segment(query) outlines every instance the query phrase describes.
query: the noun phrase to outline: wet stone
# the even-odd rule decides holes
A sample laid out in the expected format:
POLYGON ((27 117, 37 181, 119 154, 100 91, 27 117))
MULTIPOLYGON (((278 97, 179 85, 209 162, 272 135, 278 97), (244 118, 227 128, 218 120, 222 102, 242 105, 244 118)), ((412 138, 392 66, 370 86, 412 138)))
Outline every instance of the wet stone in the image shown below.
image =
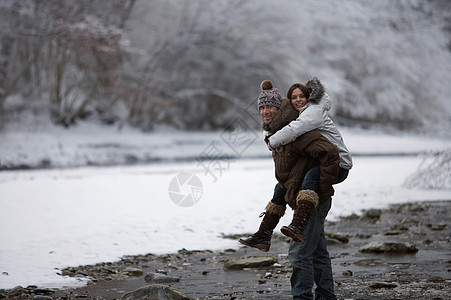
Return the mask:
POLYGON ((143 270, 136 268, 128 267, 123 270, 124 275, 125 274, 131 276, 140 276, 144 274, 143 270))
POLYGON ((20 286, 17 286, 12 289, 8 292, 8 296, 11 297, 13 297, 21 295, 21 294, 26 292, 26 291, 23 287, 19 285, 20 286))
POLYGON ((348 221, 357 220, 361 217, 360 216, 354 213, 348 216, 341 216, 340 219, 344 221, 348 221))
POLYGON ((346 235, 342 235, 333 233, 325 233, 326 236, 331 239, 339 241, 339 243, 349 243, 349 239, 346 235))
POLYGON ((432 230, 436 231, 440 231, 444 230, 447 226, 447 224, 439 224, 437 225, 433 225, 429 228, 432 230))
POLYGON ((43 295, 36 295, 31 299, 36 300, 48 300, 53 299, 52 297, 43 295))
POLYGON ((327 246, 338 245, 344 244, 343 243, 336 239, 331 238, 327 238, 326 240, 327 244, 327 246))
POLYGON ((370 284, 369 287, 373 289, 388 288, 396 288, 398 285, 396 283, 386 282, 374 282, 370 284))
POLYGON ((372 242, 360 248, 360 251, 364 253, 396 253, 400 254, 405 253, 414 253, 418 252, 418 250, 415 245, 410 243, 392 242, 372 242))
POLYGON ((390 236, 400 235, 404 233, 405 233, 405 231, 395 230, 390 230, 392 231, 388 231, 383 235, 390 236))
POLYGON ((27 289, 31 292, 36 294, 49 295, 53 294, 55 291, 55 290, 44 288, 39 288, 35 287, 31 288, 32 287, 27 287, 27 289))
POLYGON ((372 209, 365 211, 361 217, 361 220, 373 223, 377 222, 379 220, 382 213, 383 212, 379 209, 372 209))
POLYGON ((408 231, 409 229, 405 224, 401 223, 397 223, 392 226, 391 225, 391 230, 394 231, 408 231))
POLYGON ((439 276, 431 276, 433 277, 429 277, 426 281, 427 282, 431 282, 438 283, 447 281, 443 278, 439 276))
POLYGON ((156 284, 142 287, 134 291, 125 294, 120 298, 123 300, 150 299, 155 299, 178 300, 190 300, 191 298, 171 287, 163 285, 156 284))
POLYGON ((408 206, 408 210, 412 212, 422 212, 428 210, 421 205, 419 204, 412 204, 408 206))
POLYGON ((158 282, 163 283, 172 282, 176 282, 180 281, 180 278, 179 277, 171 276, 159 273, 149 273, 145 275, 144 280, 147 282, 158 282))
POLYGON ((407 226, 415 226, 419 225, 420 221, 420 218, 417 216, 408 216, 410 217, 406 217, 401 223, 407 226))
POLYGON ((277 262, 277 258, 273 256, 266 256, 262 257, 255 257, 244 259, 230 259, 225 262, 224 267, 225 269, 232 270, 241 270, 245 268, 255 268, 264 267, 272 265, 277 262))
POLYGON ((386 263, 386 262, 376 259, 364 259, 362 260, 357 261, 353 264, 360 266, 376 266, 385 265, 386 263))

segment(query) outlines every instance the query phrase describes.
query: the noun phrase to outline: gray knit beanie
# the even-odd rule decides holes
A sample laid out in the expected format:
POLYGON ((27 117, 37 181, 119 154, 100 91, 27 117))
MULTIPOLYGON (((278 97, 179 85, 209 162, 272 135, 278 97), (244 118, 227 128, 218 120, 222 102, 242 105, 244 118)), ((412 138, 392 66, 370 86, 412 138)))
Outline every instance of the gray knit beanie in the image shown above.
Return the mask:
POLYGON ((261 106, 268 105, 275 106, 279 109, 281 107, 282 99, 281 95, 278 89, 277 88, 273 88, 273 83, 269 80, 263 80, 260 86, 261 88, 261 92, 258 97, 258 108, 259 110, 261 106))

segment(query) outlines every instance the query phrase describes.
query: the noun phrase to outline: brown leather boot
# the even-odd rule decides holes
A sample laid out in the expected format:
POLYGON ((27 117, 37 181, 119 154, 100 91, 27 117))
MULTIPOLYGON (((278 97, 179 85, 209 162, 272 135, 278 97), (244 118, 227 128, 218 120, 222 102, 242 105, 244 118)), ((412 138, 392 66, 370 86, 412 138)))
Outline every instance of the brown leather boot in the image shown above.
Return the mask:
POLYGON ((246 238, 240 238, 239 242, 247 246, 256 248, 262 251, 268 252, 271 244, 271 239, 273 231, 277 225, 281 217, 284 215, 286 207, 282 205, 278 205, 271 202, 269 202, 266 208, 266 211, 259 216, 264 216, 258 231, 252 235, 246 238))
POLYGON ((294 214, 292 222, 287 226, 283 226, 280 231, 286 236, 291 237, 294 241, 298 242, 302 242, 303 240, 305 228, 307 224, 312 212, 319 202, 318 201, 319 198, 315 191, 309 190, 301 190, 298 194, 296 199, 297 207, 294 214))

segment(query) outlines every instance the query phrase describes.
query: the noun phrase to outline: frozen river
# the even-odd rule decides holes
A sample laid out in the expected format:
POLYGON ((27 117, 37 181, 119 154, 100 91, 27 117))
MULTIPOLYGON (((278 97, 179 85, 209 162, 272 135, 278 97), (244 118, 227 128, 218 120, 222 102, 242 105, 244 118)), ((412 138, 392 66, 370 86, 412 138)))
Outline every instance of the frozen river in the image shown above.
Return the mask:
MULTIPOLYGON (((124 255, 174 252, 182 248, 191 249, 219 249, 239 246, 236 241, 221 238, 221 234, 231 234, 255 232, 261 219, 257 217, 270 199, 275 182, 272 159, 222 161, 210 166, 210 174, 205 166, 197 163, 159 164, 142 166, 108 167, 0 172, 0 288, 11 288, 17 285, 27 286, 33 284, 43 287, 58 287, 84 284, 84 280, 62 277, 59 270, 65 267, 117 260, 124 255)), ((348 179, 337 186, 329 219, 360 212, 364 209, 385 207, 389 204, 414 201, 450 199, 450 191, 410 190, 403 186, 405 179, 416 171, 422 159, 415 156, 382 157, 355 157, 353 168, 348 179)), ((292 213, 287 213, 278 226, 289 224, 292 213)))

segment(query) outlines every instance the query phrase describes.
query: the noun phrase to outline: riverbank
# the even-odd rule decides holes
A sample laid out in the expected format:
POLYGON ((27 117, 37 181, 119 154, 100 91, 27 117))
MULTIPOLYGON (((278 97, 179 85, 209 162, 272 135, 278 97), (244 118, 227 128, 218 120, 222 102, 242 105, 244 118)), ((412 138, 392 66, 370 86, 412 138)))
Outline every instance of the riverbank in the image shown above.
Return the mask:
MULTIPOLYGON (((238 159, 244 159, 271 158, 271 154, 263 142, 260 130, 240 131, 231 135, 225 131, 201 132, 190 132, 167 129, 163 129, 152 132, 146 132, 126 125, 122 126, 106 126, 90 122, 82 122, 68 129, 43 121, 37 124, 11 124, 0 131, 0 171, 15 170, 46 169, 62 169, 92 166, 121 166, 176 162, 177 163, 193 161, 204 157, 213 145, 223 158, 238 159), (240 139, 241 145, 235 144, 237 135, 240 139)), ((442 151, 450 148, 451 144, 446 138, 417 134, 397 132, 387 133, 376 129, 366 130, 355 128, 342 127, 340 130, 353 156, 413 156, 433 150, 442 151)))
MULTIPOLYGON (((353 215, 334 222, 327 222, 325 227, 328 234, 328 247, 332 260, 336 292, 339 299, 447 299, 451 293, 451 257, 449 252, 451 240, 451 201, 438 201, 393 205, 385 210, 367 210, 361 216, 353 215)), ((74 267, 61 270, 61 274, 81 278, 91 277, 91 282, 83 288, 61 290, 39 289, 35 287, 21 288, 0 291, 0 298, 21 299, 81 299, 118 299, 127 293, 147 285, 161 284, 169 286, 193 299, 291 299, 289 278, 291 274, 291 268, 287 258, 289 240, 277 234, 273 239, 270 251, 266 253, 247 247, 240 247, 218 251, 189 251, 182 249, 177 253, 158 255, 125 256, 120 261, 89 266, 74 267), (262 257, 263 265, 254 267, 250 265, 236 267, 237 259, 247 259, 252 257, 262 257)), ((241 236, 227 236, 227 238, 237 239, 241 236)))

